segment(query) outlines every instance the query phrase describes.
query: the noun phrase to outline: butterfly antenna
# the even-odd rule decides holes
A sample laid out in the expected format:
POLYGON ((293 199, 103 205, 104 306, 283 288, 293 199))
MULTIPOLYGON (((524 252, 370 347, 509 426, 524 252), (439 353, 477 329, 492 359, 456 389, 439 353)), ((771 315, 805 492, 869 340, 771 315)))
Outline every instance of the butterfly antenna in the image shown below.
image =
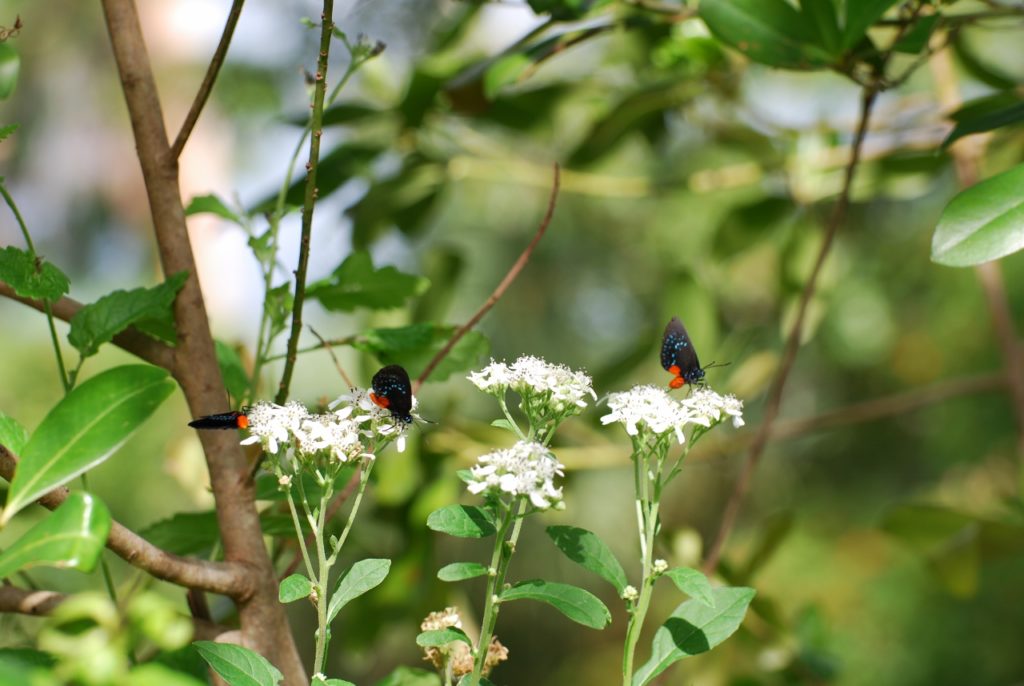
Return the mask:
POLYGON ((318 340, 324 348, 326 348, 338 372, 349 388, 356 388, 346 373, 336 356, 330 343, 326 340, 310 325, 309 329, 318 340))

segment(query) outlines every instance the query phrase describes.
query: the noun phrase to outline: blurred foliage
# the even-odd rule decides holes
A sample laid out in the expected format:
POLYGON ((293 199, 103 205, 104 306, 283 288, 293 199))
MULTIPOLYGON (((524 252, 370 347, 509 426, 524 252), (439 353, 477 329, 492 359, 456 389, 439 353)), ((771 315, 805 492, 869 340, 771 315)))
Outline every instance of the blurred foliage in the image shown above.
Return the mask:
MULTIPOLYGON (((498 440, 478 397, 457 374, 485 359, 530 353, 591 370, 599 393, 667 380, 657 361, 658 336, 671 315, 682 316, 703 360, 732 363, 709 373, 709 384, 742 395, 753 426, 795 303, 813 262, 848 153, 861 80, 877 75, 885 48, 897 37, 888 90, 878 104, 849 214, 812 301, 804 346, 787 387, 783 418, 799 418, 1001 367, 981 288, 972 273, 929 262, 933 229, 958 184, 947 146, 959 137, 979 146, 984 177, 1010 171, 1024 159, 1019 48, 1024 25, 1017 6, 1000 2, 704 0, 700 3, 542 1, 518 4, 406 0, 372 18, 383 3, 360 3, 338 24, 390 43, 326 114, 316 241, 340 253, 323 260, 324 295, 343 290, 346 261, 367 253, 362 268, 412 278, 388 285, 381 310, 315 314, 318 328, 356 347, 342 357, 364 382, 378 363, 399 361, 417 369, 485 299, 531 237, 546 205, 553 161, 563 164, 562 191, 552 226, 521 275, 466 345, 449 382, 424 387, 420 408, 431 420, 404 455, 384 455, 347 555, 393 559, 389 578, 340 614, 332 670, 372 684, 398 665, 418 665, 417 619, 435 609, 481 597, 482 579, 460 598, 433 576, 450 561, 480 558, 477 542, 437 538, 424 524, 428 513, 461 497, 455 472, 498 440), (953 85, 919 58, 938 37, 948 37, 965 106, 945 120, 936 91, 953 85), (983 21, 961 19, 990 11, 1005 15, 983 21)), ((1006 394, 974 393, 882 419, 789 438, 770 445, 720 571, 727 583, 758 588, 748 621, 733 640, 672 670, 664 683, 942 685, 1011 683, 1023 679, 1024 565, 1016 428, 1006 394)), ((155 280, 141 183, 116 171, 136 168, 98 12, 67 0, 57 3, 12 2, 26 25, 15 39, 17 90, 8 91, 12 60, 3 48, 0 164, 49 265, 66 268, 80 301, 155 280), (115 152, 82 150, 83 141, 101 135, 123 141, 115 152)), ((195 209, 258 225, 284 176, 281 161, 305 123, 305 85, 295 66, 311 64, 312 48, 296 18, 319 13, 311 2, 245 9, 278 27, 264 45, 246 45, 245 19, 208 113, 227 142, 197 138, 237 169, 222 187, 195 191, 244 199, 195 209)), ((181 402, 89 478, 117 519, 138 530, 166 518, 150 530, 183 551, 217 550, 195 440, 184 435, 185 409, 181 402)), ((615 610, 609 630, 579 633, 532 604, 512 604, 502 611, 499 632, 512 657, 494 676, 508 684, 615 683, 625 619, 615 610)), ((547 524, 588 526, 625 558, 634 545, 627 444, 600 428, 596 410, 566 425, 555 451, 569 467, 566 513, 549 514, 547 524)), ((661 544, 673 564, 697 564, 702 540, 713 534, 743 458, 745 435, 703 443, 663 503, 661 544)), ((42 320, 5 301, 0 409, 31 428, 60 397, 42 320)), ((526 532, 513 574, 579 582, 615 609, 616 597, 556 554, 538 527, 526 532)), ((185 111, 207 52, 173 53, 165 37, 152 50, 170 112, 185 111)), ((242 397, 254 332, 219 328, 222 364, 234 370, 232 396, 242 397)), ((310 352, 300 360, 296 396, 336 395, 341 384, 325 357, 310 352)), ((1015 253, 1000 261, 1014 318, 1024 317, 1024 257, 1015 253)), ((4 645, 35 645, 36 620, 0 617, 4 645)), ((44 586, 99 589, 102 580, 47 571, 34 577, 44 586)), ((252 267, 246 251, 218 248, 218 266, 240 279, 252 267)), ((659 617, 678 602, 667 587, 654 596, 659 617)), ((307 608, 294 604, 297 632, 314 625, 307 608)), ((123 363, 124 355, 105 346, 96 366, 123 363)), ((257 307, 250 291, 220 312, 257 307)), ((6 214, 0 226, 3 242, 20 240, 6 214)), ((278 292, 281 330, 291 303, 287 289, 278 292)), ((116 564, 118 585, 132 585, 132 569, 116 564)), ((287 191, 286 203, 301 203, 302 178, 287 191)), ((214 242, 207 224, 192 239, 214 242)), ((282 568, 292 550, 278 546, 282 568)), ((259 249, 259 228, 246 237, 259 249)))

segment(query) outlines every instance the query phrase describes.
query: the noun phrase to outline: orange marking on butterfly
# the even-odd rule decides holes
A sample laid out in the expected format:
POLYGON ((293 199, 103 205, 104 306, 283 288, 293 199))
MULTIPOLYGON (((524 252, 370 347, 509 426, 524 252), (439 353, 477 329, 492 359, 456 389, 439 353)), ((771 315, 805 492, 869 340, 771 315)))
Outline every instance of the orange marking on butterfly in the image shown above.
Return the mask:
POLYGON ((681 376, 677 376, 669 382, 669 388, 676 389, 680 388, 686 384, 686 380, 681 376))
POLYGON ((243 429, 247 429, 249 425, 249 421, 247 416, 241 413, 236 419, 236 423, 238 428, 243 429))
POLYGON ((672 365, 666 370, 675 376, 679 377, 681 375, 682 369, 677 365, 672 365))
POLYGON ((371 392, 369 395, 370 400, 380 407, 386 409, 389 407, 390 403, 389 399, 387 397, 381 396, 371 392))

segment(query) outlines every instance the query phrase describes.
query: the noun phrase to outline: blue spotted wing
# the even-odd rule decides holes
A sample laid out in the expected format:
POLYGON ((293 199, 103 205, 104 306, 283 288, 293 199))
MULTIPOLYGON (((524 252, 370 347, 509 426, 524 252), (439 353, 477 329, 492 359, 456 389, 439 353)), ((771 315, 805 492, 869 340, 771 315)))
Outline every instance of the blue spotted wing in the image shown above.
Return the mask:
POLYGON ((683 324, 678 317, 673 317, 666 327, 663 338, 660 355, 662 367, 674 375, 669 385, 673 388, 678 388, 687 383, 700 383, 706 375, 701 367, 694 347, 683 324))
POLYGON ((412 395, 410 379, 406 370, 398 365, 388 365, 379 370, 372 378, 372 393, 371 398, 377 405, 390 411, 393 416, 408 424, 414 420, 411 415, 412 405, 412 395))

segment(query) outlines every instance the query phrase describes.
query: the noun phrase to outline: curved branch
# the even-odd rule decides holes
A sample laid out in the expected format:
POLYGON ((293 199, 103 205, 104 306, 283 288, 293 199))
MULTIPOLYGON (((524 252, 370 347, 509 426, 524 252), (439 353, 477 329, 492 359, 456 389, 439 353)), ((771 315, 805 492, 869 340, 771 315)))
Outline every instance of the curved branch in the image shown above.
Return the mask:
POLYGON ((754 473, 772 433, 774 423, 780 411, 783 391, 799 350, 807 310, 816 288, 818 278, 840 227, 844 224, 849 204, 853 178, 858 165, 873 106, 878 94, 877 88, 869 87, 864 90, 856 132, 852 143, 850 160, 846 166, 842 188, 827 225, 824 238, 811 273, 802 291, 795 320, 788 335, 782 361, 769 389, 762 421, 753 437, 742 469, 724 510, 719 527, 702 567, 705 573, 711 573, 717 567, 724 545, 736 522, 743 500, 750 488, 754 473))
MULTIPOLYGON (((248 598, 255 590, 254 578, 248 565, 237 562, 215 562, 194 558, 187 558, 165 551, 114 520, 106 546, 124 560, 157 578, 182 586, 201 589, 239 599, 248 598)), ((13 478, 19 459, 4 446, 0 444, 0 475, 9 481, 13 478)), ((55 509, 65 501, 70 491, 65 487, 58 487, 38 500, 39 504, 51 510, 55 509)))
POLYGON ((556 163, 553 168, 554 176, 546 212, 533 238, 489 297, 467 323, 457 329, 442 349, 433 357, 413 384, 413 392, 416 393, 438 364, 447 356, 458 341, 481 320, 484 315, 493 307, 527 264, 535 248, 545 233, 552 219, 560 188, 560 166, 556 163))
POLYGON ((171 148, 171 155, 175 158, 179 157, 207 101, 223 63, 245 0, 234 0, 231 7, 219 42, 200 87, 178 134, 171 148))
MULTIPOLYGON (((174 357, 172 348, 130 327, 125 331, 114 336, 113 341, 117 346, 145 361, 168 370, 174 375, 174 357)), ((73 316, 84 306, 70 297, 63 297, 51 304, 51 311, 54 316, 69 323, 73 316)), ((46 305, 44 301, 18 296, 9 285, 0 280, 0 296, 16 301, 45 313, 46 305)))

